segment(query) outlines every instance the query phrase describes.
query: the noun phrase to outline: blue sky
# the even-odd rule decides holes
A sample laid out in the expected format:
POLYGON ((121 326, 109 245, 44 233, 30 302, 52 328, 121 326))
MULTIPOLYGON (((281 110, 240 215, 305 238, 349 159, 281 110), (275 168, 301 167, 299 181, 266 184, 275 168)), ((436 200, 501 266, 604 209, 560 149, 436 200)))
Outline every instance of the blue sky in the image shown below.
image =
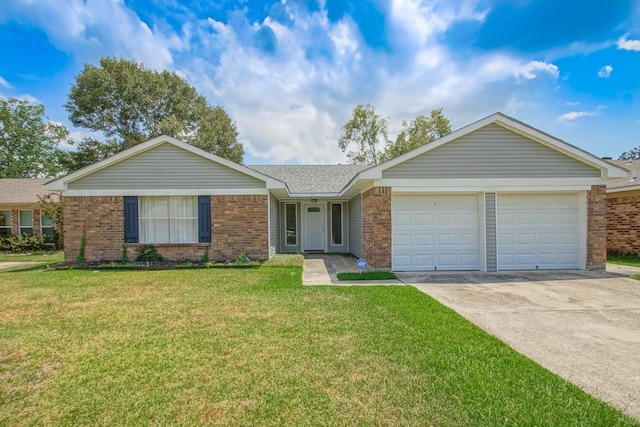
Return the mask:
MULTIPOLYGON (((64 107, 70 87, 85 62, 96 64, 102 55, 131 58, 151 68, 174 70, 196 87, 214 105, 222 105, 237 124, 246 153, 245 163, 334 163, 347 161, 336 145, 341 126, 348 120, 354 105, 369 102, 390 119, 390 136, 395 137, 402 122, 441 106, 456 129, 495 112, 502 112, 600 156, 616 156, 640 143, 640 0, 476 0, 463 1, 433 0, 363 1, 325 0, 235 1, 125 0, 13 0, 0 9, 0 97, 19 97, 44 104, 50 119, 69 125, 64 107)), ((86 131, 72 128, 77 138, 86 131)))

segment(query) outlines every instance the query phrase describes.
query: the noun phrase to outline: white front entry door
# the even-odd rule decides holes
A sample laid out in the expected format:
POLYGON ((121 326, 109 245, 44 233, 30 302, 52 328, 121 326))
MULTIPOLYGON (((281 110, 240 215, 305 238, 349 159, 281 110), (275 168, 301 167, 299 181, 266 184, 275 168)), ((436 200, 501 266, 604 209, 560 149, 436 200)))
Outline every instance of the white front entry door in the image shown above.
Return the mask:
POLYGON ((313 205, 304 205, 304 251, 319 251, 325 249, 325 224, 324 205, 320 204, 313 205))

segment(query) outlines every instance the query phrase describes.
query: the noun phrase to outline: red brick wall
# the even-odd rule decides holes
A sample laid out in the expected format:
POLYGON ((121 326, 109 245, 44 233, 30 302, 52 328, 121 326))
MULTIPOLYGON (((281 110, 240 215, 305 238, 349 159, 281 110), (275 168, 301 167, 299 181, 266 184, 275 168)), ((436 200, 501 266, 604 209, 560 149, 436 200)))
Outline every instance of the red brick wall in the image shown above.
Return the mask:
POLYGON ((606 265, 607 243, 607 224, 606 217, 607 211, 606 190, 606 186, 602 185, 593 186, 587 193, 587 269, 604 269, 606 265))
POLYGON ((391 200, 392 192, 390 187, 375 187, 362 194, 362 257, 367 260, 368 264, 374 268, 379 269, 391 269, 391 200))
POLYGON ((64 196, 64 226, 65 262, 74 262, 79 255, 83 230, 86 230, 85 260, 89 261, 120 260, 124 234, 124 209, 123 198, 119 196, 94 196, 88 197, 64 196))
MULTIPOLYGON (((268 196, 211 196, 212 224, 212 243, 178 244, 156 244, 159 253, 166 258, 172 260, 200 260, 208 247, 210 260, 229 261, 243 253, 253 259, 265 259, 269 258, 268 233, 268 196)), ((108 197, 94 196, 88 197, 64 196, 64 221, 65 261, 74 262, 79 254, 83 230, 86 229, 87 239, 85 254, 86 261, 95 261, 120 260, 122 255, 122 245, 124 241, 124 205, 123 198, 114 196, 108 197)), ((128 260, 135 260, 137 244, 128 244, 128 260)))
POLYGON ((622 193, 612 193, 607 196, 607 250, 611 253, 620 253, 640 255, 640 191, 622 193))
POLYGON ((221 260, 231 260, 242 254, 254 259, 269 259, 268 224, 268 195, 225 195, 223 196, 212 196, 211 200, 212 216, 212 249, 211 258, 221 260))

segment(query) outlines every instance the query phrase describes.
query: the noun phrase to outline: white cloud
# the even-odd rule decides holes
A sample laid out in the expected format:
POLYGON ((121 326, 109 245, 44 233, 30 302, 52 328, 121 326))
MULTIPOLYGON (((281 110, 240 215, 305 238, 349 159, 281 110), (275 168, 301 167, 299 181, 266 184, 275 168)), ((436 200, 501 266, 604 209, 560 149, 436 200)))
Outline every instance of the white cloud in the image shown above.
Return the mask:
POLYGON ((532 61, 523 65, 520 69, 516 71, 516 75, 524 77, 527 79, 534 79, 539 76, 540 73, 545 73, 556 79, 559 77, 559 71, 558 67, 554 64, 540 61, 532 61))
POLYGON ((391 3, 385 13, 387 49, 372 49, 367 46, 356 24, 348 15, 336 22, 330 21, 322 3, 319 11, 310 12, 298 2, 281 1, 290 22, 282 23, 270 16, 258 22, 246 18, 246 9, 233 11, 224 23, 211 18, 199 19, 186 13, 180 31, 144 22, 121 0, 70 0, 63 5, 53 0, 42 0, 37 10, 26 0, 19 0, 16 6, 23 22, 42 27, 56 46, 74 54, 79 61, 95 62, 100 55, 123 55, 157 68, 171 68, 189 81, 215 105, 222 105, 238 124, 239 138, 252 158, 271 163, 334 163, 347 161, 336 145, 341 129, 357 104, 371 102, 383 116, 390 117, 390 136, 394 138, 402 120, 442 107, 455 128, 499 110, 513 114, 542 102, 536 89, 554 84, 559 77, 558 66, 548 61, 536 61, 502 52, 490 52, 465 56, 442 42, 446 32, 459 22, 482 22, 489 11, 478 7, 475 0, 461 2, 400 0, 391 3), (259 42, 263 34, 272 34, 273 49, 263 49, 259 42))
POLYGON ((151 28, 120 0, 70 0, 62 2, 55 0, 42 0, 35 5, 31 0, 18 0, 2 7, 7 7, 6 14, 11 14, 18 21, 42 28, 57 48, 72 54, 82 61, 89 59, 95 61, 102 55, 126 56, 141 62, 152 68, 166 68, 174 62, 172 52, 186 48, 179 36, 170 32, 166 33, 157 28, 151 28))
POLYGON ((617 43, 618 49, 625 50, 636 51, 640 52, 640 40, 627 39, 626 36, 620 39, 619 39, 617 43))
POLYGON ((599 78, 610 78, 613 68, 611 65, 605 65, 599 70, 597 74, 599 78))
POLYGON ((562 122, 571 122, 579 118, 583 117, 596 116, 597 114, 596 112, 580 111, 571 111, 573 112, 566 113, 562 115, 557 118, 557 121, 562 122))
POLYGON ((0 87, 7 88, 5 89, 10 89, 14 87, 9 83, 1 76, 0 77, 0 87))

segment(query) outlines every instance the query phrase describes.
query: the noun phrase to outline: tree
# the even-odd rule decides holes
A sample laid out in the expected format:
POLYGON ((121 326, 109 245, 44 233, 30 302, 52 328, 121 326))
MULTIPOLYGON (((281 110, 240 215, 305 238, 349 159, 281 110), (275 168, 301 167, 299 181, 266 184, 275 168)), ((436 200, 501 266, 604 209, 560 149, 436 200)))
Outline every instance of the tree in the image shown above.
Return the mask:
POLYGON ((448 118, 442 114, 442 108, 431 110, 429 117, 423 115, 419 115, 408 124, 406 120, 402 122, 403 129, 398 135, 395 141, 387 144, 383 157, 385 161, 398 156, 435 140, 451 132, 450 122, 448 118))
POLYGON ((65 172, 69 172, 77 170, 83 167, 99 161, 116 153, 120 150, 120 146, 115 140, 111 139, 104 142, 101 142, 94 138, 89 137, 85 137, 78 143, 75 151, 65 151, 60 153, 60 163, 65 172))
POLYGON ((623 160, 631 160, 640 159, 640 146, 633 148, 627 152, 623 152, 618 159, 623 160))
POLYGON ((244 152, 242 145, 237 142, 238 133, 235 125, 221 107, 213 107, 185 80, 176 74, 168 71, 157 72, 146 68, 138 63, 121 58, 103 57, 98 67, 86 63, 82 72, 77 76, 69 94, 69 100, 65 105, 71 122, 76 126, 103 132, 106 137, 116 142, 118 151, 134 146, 148 139, 162 134, 166 134, 241 164, 244 152))
POLYGON ((342 133, 339 139, 339 147, 345 153, 351 147, 356 147, 347 153, 348 158, 352 164, 377 164, 381 161, 382 151, 379 147, 388 144, 388 119, 375 112, 375 107, 369 104, 364 105, 360 104, 354 108, 352 117, 342 128, 342 133))
POLYGON ((45 115, 45 109, 43 105, 33 105, 26 101, 13 98, 5 99, 0 97, 0 178, 21 178, 52 177, 58 175, 62 172, 62 167, 59 162, 59 144, 68 140, 70 134, 64 125, 49 122, 45 115))

